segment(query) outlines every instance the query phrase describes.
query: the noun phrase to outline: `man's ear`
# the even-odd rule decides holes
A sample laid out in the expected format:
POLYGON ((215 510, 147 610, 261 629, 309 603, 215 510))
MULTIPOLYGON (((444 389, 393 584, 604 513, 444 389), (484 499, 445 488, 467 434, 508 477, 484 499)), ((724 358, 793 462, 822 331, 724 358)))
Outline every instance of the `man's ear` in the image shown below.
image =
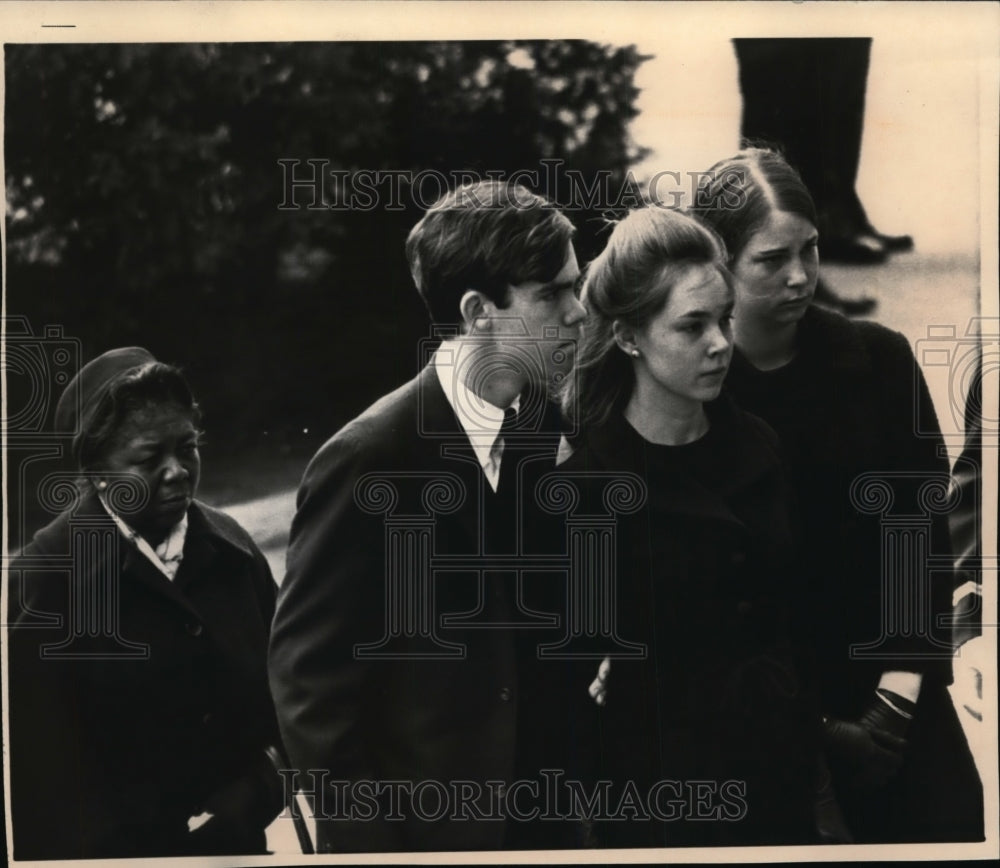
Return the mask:
POLYGON ((469 290, 465 292, 460 300, 460 311, 463 323, 463 331, 467 334, 477 333, 481 334, 489 331, 491 326, 491 314, 495 306, 484 294, 477 290, 469 290))
POLYGON ((631 356, 637 348, 635 330, 621 321, 616 319, 613 323, 613 333, 616 343, 622 351, 631 356))

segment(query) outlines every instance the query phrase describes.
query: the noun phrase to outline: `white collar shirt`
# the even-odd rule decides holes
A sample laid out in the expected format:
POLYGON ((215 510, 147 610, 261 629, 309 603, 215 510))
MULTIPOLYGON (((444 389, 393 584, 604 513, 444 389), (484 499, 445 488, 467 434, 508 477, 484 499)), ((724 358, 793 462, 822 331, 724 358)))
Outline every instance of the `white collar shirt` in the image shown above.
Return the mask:
MULTIPOLYGON (((461 340, 444 340, 435 352, 432 362, 444 393, 470 443, 487 480, 493 491, 497 490, 504 443, 500 435, 505 411, 487 402, 468 388, 458 375, 460 356, 466 349, 461 340)), ((520 396, 510 406, 516 411, 520 404, 520 396)))

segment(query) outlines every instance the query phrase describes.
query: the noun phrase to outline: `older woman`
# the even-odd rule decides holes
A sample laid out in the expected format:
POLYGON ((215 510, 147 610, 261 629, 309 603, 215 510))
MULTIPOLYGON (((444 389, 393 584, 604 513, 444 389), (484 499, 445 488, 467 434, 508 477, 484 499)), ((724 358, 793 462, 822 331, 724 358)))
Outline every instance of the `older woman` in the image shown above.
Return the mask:
POLYGON ((799 585, 805 593, 798 620, 814 649, 827 724, 826 743, 837 792, 858 842, 977 839, 982 835, 981 787, 946 688, 950 680, 950 570, 932 569, 928 554, 949 557, 948 529, 941 501, 949 470, 928 390, 905 337, 872 322, 855 322, 810 305, 816 288, 821 244, 812 198, 795 171, 777 153, 751 148, 710 168, 693 211, 723 236, 736 286, 735 353, 726 384, 742 407, 764 418, 779 434, 797 490, 803 554, 799 585))
POLYGON ((663 208, 634 211, 617 224, 603 253, 590 265, 582 294, 589 313, 575 371, 565 393, 565 411, 576 422, 573 454, 555 472, 582 491, 577 514, 607 512, 602 487, 608 479, 636 480, 637 510, 615 521, 616 635, 645 653, 611 660, 612 671, 600 713, 597 777, 612 781, 610 822, 598 824, 603 845, 638 846, 803 843, 817 840, 813 812, 817 783, 819 717, 802 685, 785 618, 792 544, 786 487, 776 437, 767 425, 740 410, 721 390, 732 353, 733 290, 719 239, 693 219, 663 208))
POLYGON ((13 565, 10 602, 10 715, 14 854, 17 859, 90 858, 266 853, 265 828, 283 806, 277 727, 266 678, 266 649, 276 590, 266 561, 248 535, 232 519, 194 500, 199 478, 198 408, 180 372, 135 347, 109 351, 85 366, 67 388, 55 413, 58 427, 75 433, 73 448, 81 472, 80 495, 69 508, 36 534, 13 565))

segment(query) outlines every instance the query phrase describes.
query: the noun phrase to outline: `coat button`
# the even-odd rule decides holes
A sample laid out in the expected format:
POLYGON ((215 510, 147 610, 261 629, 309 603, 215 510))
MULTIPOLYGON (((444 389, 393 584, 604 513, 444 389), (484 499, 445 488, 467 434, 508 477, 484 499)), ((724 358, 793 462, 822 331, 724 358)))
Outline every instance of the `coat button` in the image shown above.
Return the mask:
POLYGON ((503 687, 500 692, 500 697, 502 701, 506 702, 510 701, 512 694, 511 690, 507 687, 503 687))
POLYGON ((202 723, 204 726, 208 726, 214 721, 214 715, 210 712, 208 712, 203 715, 202 719, 202 723))
POLYGON ((737 605, 737 611, 739 615, 746 617, 750 615, 753 610, 753 604, 748 601, 740 601, 737 605))
POLYGON ((203 631, 203 627, 201 623, 194 621, 185 624, 185 629, 191 636, 198 637, 202 635, 203 631))
POLYGON ((731 564, 735 566, 742 566, 746 561, 746 552, 737 550, 739 551, 733 551, 730 557, 731 564))

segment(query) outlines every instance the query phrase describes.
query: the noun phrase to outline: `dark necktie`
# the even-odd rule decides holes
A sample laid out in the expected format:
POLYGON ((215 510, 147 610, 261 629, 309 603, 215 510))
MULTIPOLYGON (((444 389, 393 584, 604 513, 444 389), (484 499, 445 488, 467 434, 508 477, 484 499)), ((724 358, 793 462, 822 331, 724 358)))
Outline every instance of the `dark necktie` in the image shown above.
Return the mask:
POLYGON ((517 467, 519 455, 515 445, 518 438, 519 415, 517 410, 509 407, 504 412, 504 419, 498 436, 503 441, 498 479, 497 494, 511 499, 515 494, 517 482, 517 467))
POLYGON ((509 407, 505 412, 502 426, 498 435, 498 444, 502 442, 497 487, 495 493, 491 492, 485 516, 485 534, 488 552, 496 554, 513 554, 516 550, 516 538, 518 495, 517 467, 523 453, 517 448, 518 434, 518 413, 509 407))

